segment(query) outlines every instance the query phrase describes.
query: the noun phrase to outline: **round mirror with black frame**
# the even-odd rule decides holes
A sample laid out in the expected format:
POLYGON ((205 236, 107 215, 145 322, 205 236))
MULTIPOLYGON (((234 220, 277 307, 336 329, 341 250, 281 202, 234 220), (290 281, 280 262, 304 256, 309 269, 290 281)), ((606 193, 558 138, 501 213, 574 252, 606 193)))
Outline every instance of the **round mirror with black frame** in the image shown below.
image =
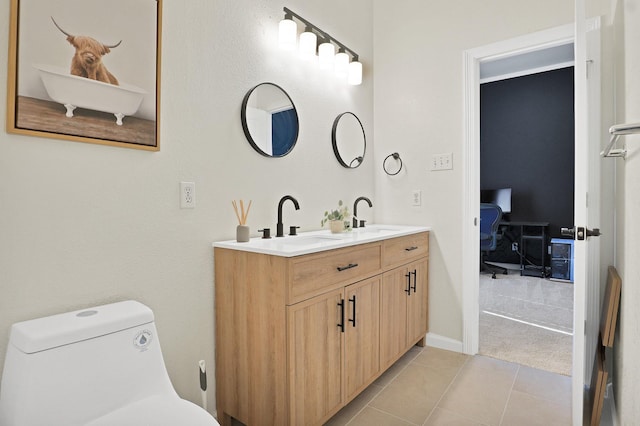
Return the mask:
POLYGON ((357 116, 351 112, 345 112, 337 116, 334 121, 332 129, 332 143, 334 152, 339 163, 346 168, 358 168, 363 162, 366 150, 366 138, 363 125, 357 116))
POLYGON ((288 94, 278 85, 266 82, 253 87, 244 97, 241 110, 241 117, 244 133, 250 144, 257 152, 266 157, 281 157, 290 153, 297 141, 299 130, 299 122, 296 108, 288 94))

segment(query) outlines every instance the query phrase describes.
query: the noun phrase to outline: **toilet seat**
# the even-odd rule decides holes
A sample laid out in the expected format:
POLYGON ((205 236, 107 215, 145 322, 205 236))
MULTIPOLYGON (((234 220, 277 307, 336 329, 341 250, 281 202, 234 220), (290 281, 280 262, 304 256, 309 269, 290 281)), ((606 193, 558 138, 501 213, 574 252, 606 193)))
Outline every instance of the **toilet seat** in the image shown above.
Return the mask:
POLYGON ((210 414, 200 407, 190 402, 171 395, 155 395, 126 406, 94 420, 86 424, 86 426, 138 426, 142 425, 165 426, 185 425, 194 426, 219 426, 218 422, 210 414))

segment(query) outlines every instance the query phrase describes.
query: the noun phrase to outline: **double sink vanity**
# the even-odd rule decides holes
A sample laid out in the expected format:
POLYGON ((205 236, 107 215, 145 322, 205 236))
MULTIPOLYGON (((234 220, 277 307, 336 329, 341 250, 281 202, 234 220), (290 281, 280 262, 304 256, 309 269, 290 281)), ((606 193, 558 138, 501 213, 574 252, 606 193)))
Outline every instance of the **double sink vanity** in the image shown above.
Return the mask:
POLYGON ((328 231, 305 232, 299 235, 268 239, 254 238, 244 243, 229 241, 214 243, 216 332, 216 392, 218 419, 222 425, 230 425, 233 418, 247 425, 319 425, 325 422, 369 385, 415 344, 423 345, 428 328, 428 274, 429 228, 415 226, 370 225, 334 235, 328 231))

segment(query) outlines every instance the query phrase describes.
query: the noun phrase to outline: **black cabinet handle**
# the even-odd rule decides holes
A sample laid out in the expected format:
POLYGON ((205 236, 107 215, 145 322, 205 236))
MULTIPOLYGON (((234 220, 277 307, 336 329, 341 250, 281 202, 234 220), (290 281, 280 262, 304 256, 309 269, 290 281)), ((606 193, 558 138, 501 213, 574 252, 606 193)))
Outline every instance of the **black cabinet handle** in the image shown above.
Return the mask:
POLYGON ((406 275, 405 273, 405 277, 407 277, 407 287, 404 291, 409 294, 407 295, 410 296, 411 294, 411 273, 407 273, 406 275))
POLYGON ((337 270, 340 272, 353 268, 358 266, 358 264, 349 263, 347 266, 337 267, 337 270))
POLYGON ((418 249, 418 247, 417 246, 413 246, 411 247, 405 248, 405 251, 412 251, 418 249))
POLYGON ((342 330, 340 331, 344 333, 345 321, 345 314, 344 299, 340 299, 342 300, 336 305, 340 307, 340 321, 342 321, 336 325, 342 330))
POLYGON ((410 272, 410 274, 413 274, 414 282, 412 289, 413 289, 414 293, 416 293, 417 279, 417 271, 415 268, 413 272, 410 272))
POLYGON ((356 295, 353 296, 353 297, 349 299, 350 300, 348 301, 353 303, 352 310, 352 317, 354 318, 347 320, 350 322, 352 322, 354 328, 355 326, 356 328, 356 295))

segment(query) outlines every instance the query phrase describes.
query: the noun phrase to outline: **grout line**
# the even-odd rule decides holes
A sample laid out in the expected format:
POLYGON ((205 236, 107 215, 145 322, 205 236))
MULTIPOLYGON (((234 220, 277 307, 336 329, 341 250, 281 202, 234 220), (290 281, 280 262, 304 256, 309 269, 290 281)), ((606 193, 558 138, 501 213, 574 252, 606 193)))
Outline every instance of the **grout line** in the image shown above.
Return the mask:
MULTIPOLYGON (((347 426, 367 407, 374 409, 393 416, 397 418, 397 417, 390 413, 387 413, 372 406, 369 404, 376 399, 390 384, 394 382, 397 377, 405 370, 409 367, 409 365, 424 351, 424 347, 417 352, 415 356, 408 361, 405 366, 401 369, 383 386, 381 386, 381 389, 369 399, 369 401, 348 420, 344 425, 347 426)), ((396 361, 397 362, 405 356, 406 354, 396 361)), ((375 381, 369 385, 369 386, 374 385, 375 381)), ((400 419, 407 422, 409 422, 405 419, 400 419)), ((393 367, 394 363, 389 369, 393 367)))
POLYGON ((464 363, 460 367, 443 392, 440 397, 435 404, 434 407, 429 414, 423 423, 423 425, 426 425, 436 409, 439 408, 443 409, 439 405, 449 390, 452 386, 456 379, 469 362, 469 360, 473 358, 473 356, 467 356, 464 363))
POLYGON ((522 365, 516 364, 518 367, 514 376, 510 390, 503 410, 499 424, 501 426, 503 423, 507 408, 510 402, 511 396, 512 396, 515 384, 516 381, 522 365))
POLYGON ((511 317, 484 310, 482 312, 487 314, 509 320, 532 326, 550 331, 570 336, 573 336, 573 333, 571 333, 556 329, 529 322, 511 317))
POLYGON ((410 421, 406 419, 385 411, 377 408, 375 407, 370 407, 370 408, 379 412, 390 416, 400 420, 409 424, 413 426, 418 426, 417 424, 410 421))

